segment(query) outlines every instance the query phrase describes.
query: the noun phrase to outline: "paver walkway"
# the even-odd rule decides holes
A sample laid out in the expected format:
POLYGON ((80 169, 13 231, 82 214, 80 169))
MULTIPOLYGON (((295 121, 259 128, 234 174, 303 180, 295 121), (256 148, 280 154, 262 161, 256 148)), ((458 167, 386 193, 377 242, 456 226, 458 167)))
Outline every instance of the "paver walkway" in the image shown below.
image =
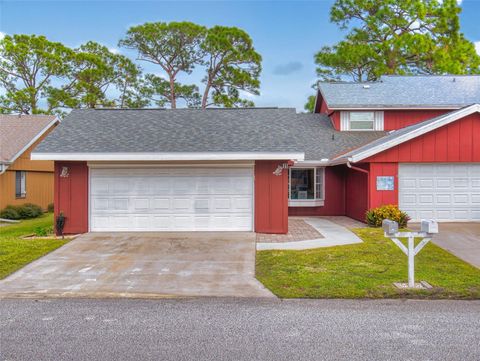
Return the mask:
POLYGON ((273 234, 257 233, 256 240, 257 238, 257 243, 279 243, 301 241, 315 239, 324 238, 322 234, 318 233, 320 232, 312 226, 305 222, 303 218, 295 217, 289 217, 288 222, 288 234, 273 234))
POLYGON ((308 224, 317 230, 321 234, 323 235, 323 238, 319 238, 308 240, 292 242, 262 243, 257 242, 257 250, 300 250, 334 246, 351 244, 362 243, 362 240, 358 237, 350 230, 344 226, 322 217, 309 217, 302 219, 308 224))

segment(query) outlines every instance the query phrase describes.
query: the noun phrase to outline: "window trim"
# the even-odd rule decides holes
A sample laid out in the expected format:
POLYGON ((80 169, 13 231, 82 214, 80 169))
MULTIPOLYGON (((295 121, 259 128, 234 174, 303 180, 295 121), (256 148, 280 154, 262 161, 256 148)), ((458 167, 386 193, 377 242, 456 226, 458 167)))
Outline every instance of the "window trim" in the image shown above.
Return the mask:
MULTIPOLYGON (((340 130, 343 131, 384 131, 384 111, 362 110, 350 110, 348 111, 341 111, 340 116, 340 130), (352 129, 351 126, 352 121, 350 115, 353 113, 368 113, 373 114, 373 127, 370 129, 352 129)), ((358 122, 365 121, 367 120, 353 120, 353 122, 358 122)))
POLYGON ((349 118, 348 120, 349 124, 349 129, 353 131, 374 131, 376 126, 376 115, 374 111, 350 111, 349 114, 349 118), (371 122, 371 128, 367 128, 355 129, 352 128, 352 123, 358 123, 360 122, 371 122), (355 115, 362 114, 368 114, 372 116, 372 119, 366 120, 356 120, 352 119, 352 114, 357 114, 355 115))
POLYGON ((325 196, 325 167, 317 166, 303 166, 299 165, 299 166, 290 167, 288 177, 288 205, 291 207, 307 207, 324 206, 325 196), (302 200, 295 199, 291 199, 291 177, 292 169, 314 169, 314 199, 300 199, 302 200), (317 182, 317 173, 320 169, 322 170, 321 187, 322 198, 317 198, 317 184, 321 184, 317 182))
POLYGON ((15 198, 18 199, 22 199, 26 198, 26 178, 27 172, 25 171, 15 171, 15 198), (20 175, 20 189, 18 193, 17 191, 17 176, 20 175), (23 178, 23 182, 22 181, 23 178))

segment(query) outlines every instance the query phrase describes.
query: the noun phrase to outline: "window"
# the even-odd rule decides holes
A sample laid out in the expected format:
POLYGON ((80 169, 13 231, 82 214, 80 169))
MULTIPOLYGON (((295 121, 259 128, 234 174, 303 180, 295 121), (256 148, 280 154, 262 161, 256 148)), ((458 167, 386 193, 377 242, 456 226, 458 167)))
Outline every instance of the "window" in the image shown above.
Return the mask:
POLYGON ((358 131, 369 131, 376 130, 381 131, 384 127, 384 115, 382 111, 341 111, 341 122, 340 127, 343 131, 347 130, 358 131))
POLYGON ((315 168, 290 168, 289 183, 289 198, 292 202, 292 205, 316 205, 311 203, 319 200, 323 201, 324 197, 324 167, 317 167, 315 168))
POLYGON ((353 130, 374 130, 375 113, 373 112, 350 112, 349 117, 350 124, 350 129, 353 130))
POLYGON ((26 172, 24 171, 16 171, 15 174, 15 186, 16 198, 25 198, 26 196, 26 172))

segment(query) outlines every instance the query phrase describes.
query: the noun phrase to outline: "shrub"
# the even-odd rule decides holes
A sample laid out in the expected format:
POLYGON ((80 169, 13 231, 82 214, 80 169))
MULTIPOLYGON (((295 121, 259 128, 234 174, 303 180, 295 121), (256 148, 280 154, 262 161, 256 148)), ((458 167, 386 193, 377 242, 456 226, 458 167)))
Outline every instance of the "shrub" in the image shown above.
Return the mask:
POLYGON ((381 227, 383 219, 389 219, 398 222, 400 228, 405 228, 410 218, 407 213, 402 211, 395 205, 387 205, 371 209, 366 212, 366 222, 369 226, 376 227, 381 227))
POLYGON ((49 205, 48 203, 47 210, 47 211, 51 213, 52 212, 54 212, 54 205, 55 204, 51 203, 49 205))
POLYGON ((21 219, 21 217, 18 211, 17 207, 11 206, 7 206, 6 208, 1 211, 0 212, 0 218, 15 220, 17 220, 21 219))
POLYGON ((11 219, 15 220, 22 219, 26 219, 35 218, 43 214, 43 211, 41 207, 37 205, 29 203, 18 206, 14 206, 10 205, 0 212, 0 218, 11 219))
POLYGON ((34 232, 35 236, 40 237, 45 237, 49 235, 53 234, 53 226, 49 226, 45 227, 36 227, 34 230, 34 232))
POLYGON ((18 207, 18 211, 22 219, 26 219, 35 218, 43 214, 43 211, 41 207, 37 205, 29 203, 27 203, 18 207))

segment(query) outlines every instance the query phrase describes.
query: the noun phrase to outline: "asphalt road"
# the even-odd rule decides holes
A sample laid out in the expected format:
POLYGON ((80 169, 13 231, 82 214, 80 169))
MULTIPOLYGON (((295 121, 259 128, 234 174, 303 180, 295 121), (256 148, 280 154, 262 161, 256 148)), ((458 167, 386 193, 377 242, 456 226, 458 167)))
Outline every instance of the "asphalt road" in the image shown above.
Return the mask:
POLYGON ((0 360, 314 360, 480 360, 480 301, 410 301, 392 300, 370 301, 308 300, 285 301, 266 299, 196 299, 133 300, 124 299, 110 300, 63 299, 51 300, 0 300, 0 360))

